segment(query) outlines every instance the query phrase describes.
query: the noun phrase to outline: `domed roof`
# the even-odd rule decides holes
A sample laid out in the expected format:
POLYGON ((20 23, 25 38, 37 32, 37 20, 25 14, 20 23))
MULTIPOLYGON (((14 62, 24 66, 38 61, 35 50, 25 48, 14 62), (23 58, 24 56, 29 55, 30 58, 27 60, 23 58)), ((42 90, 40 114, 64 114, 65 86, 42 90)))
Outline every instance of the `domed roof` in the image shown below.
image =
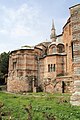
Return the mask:
POLYGON ((64 45, 64 43, 62 42, 54 41, 56 42, 52 42, 48 47, 53 46, 51 45, 56 45, 56 46, 60 44, 64 45))

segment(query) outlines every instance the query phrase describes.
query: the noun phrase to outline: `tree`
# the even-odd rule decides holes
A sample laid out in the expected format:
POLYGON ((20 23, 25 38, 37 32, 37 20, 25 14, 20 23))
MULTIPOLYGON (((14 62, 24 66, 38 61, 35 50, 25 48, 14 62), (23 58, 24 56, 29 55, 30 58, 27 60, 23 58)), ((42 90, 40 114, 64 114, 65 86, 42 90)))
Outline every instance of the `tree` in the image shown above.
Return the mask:
POLYGON ((8 53, 4 52, 0 54, 0 84, 4 84, 5 79, 5 75, 8 74, 8 69, 9 57, 9 51, 8 53))

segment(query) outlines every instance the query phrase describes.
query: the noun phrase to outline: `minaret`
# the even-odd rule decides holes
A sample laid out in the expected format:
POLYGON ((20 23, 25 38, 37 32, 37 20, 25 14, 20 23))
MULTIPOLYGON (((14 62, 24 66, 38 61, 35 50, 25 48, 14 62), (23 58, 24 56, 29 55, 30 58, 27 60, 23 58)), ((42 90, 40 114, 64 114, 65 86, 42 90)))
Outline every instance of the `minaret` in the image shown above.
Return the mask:
POLYGON ((54 20, 52 20, 52 27, 51 32, 50 39, 52 39, 52 42, 56 42, 56 36, 54 24, 54 20))

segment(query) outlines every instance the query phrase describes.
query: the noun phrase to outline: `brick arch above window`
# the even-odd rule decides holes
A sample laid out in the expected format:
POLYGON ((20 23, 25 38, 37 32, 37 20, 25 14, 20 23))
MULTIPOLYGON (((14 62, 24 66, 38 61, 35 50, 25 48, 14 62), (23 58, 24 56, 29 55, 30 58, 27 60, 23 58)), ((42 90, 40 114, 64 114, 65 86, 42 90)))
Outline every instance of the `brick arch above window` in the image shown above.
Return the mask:
POLYGON ((63 53, 65 50, 65 48, 63 44, 58 44, 57 47, 57 52, 59 53, 63 53))
POLYGON ((56 44, 54 44, 50 46, 49 49, 49 54, 52 54, 57 52, 57 48, 56 44))

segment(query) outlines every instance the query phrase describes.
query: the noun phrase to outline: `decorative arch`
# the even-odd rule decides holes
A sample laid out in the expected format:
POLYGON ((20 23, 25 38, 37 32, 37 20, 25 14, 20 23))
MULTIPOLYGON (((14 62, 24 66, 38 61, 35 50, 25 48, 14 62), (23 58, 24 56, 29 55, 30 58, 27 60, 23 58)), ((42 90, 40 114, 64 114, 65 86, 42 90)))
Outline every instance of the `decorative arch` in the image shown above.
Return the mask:
POLYGON ((56 44, 53 44, 49 46, 49 54, 52 54, 57 52, 57 48, 56 44))
POLYGON ((57 52, 59 53, 63 53, 65 51, 64 44, 61 44, 61 43, 57 45, 57 52))

